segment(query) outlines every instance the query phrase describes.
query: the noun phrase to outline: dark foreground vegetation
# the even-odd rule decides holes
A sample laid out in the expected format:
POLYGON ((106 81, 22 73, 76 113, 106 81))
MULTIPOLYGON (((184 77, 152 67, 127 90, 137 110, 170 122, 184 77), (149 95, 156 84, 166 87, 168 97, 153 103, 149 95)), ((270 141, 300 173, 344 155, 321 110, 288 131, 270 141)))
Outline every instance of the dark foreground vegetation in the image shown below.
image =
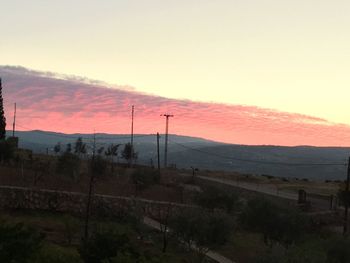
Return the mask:
MULTIPOLYGON (((14 209, 2 209, 0 219, 0 262, 84 262, 88 263, 141 262, 212 262, 207 254, 210 249, 240 263, 262 263, 266 262, 299 263, 341 263, 350 262, 350 242, 334 230, 332 215, 325 220, 304 212, 296 205, 254 194, 247 195, 206 183, 196 178, 192 171, 169 169, 158 170, 153 167, 144 167, 136 164, 137 154, 129 144, 124 146, 110 145, 105 148, 94 146, 92 150, 79 138, 74 145, 55 145, 55 155, 36 155, 29 151, 18 149, 9 141, 3 140, 0 148, 1 154, 0 177, 2 186, 18 186, 36 189, 49 189, 57 191, 77 192, 86 194, 83 212, 64 214, 51 211, 14 209), (138 207, 136 201, 134 207, 123 211, 118 216, 98 213, 93 201, 96 194, 131 197, 135 200, 141 198, 157 201, 164 201, 163 208, 150 214, 138 207)), ((349 197, 341 190, 339 196, 343 202, 349 202, 349 197)))

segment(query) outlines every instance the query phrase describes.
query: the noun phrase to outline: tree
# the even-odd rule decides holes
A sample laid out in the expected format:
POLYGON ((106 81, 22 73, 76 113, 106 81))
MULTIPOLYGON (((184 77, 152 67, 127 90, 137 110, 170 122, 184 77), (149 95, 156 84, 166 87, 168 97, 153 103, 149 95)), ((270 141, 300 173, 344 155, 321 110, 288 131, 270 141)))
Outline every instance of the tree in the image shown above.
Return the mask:
POLYGON ((111 170, 113 173, 114 169, 114 156, 118 156, 118 149, 121 144, 111 144, 111 146, 110 144, 105 152, 105 155, 110 157, 111 159, 111 170))
POLYGON ((194 250, 199 255, 199 262, 203 261, 207 252, 212 249, 216 249, 226 244, 231 236, 232 230, 232 223, 230 218, 224 213, 217 211, 210 213, 203 210, 187 208, 179 212, 172 218, 170 225, 174 232, 180 240, 186 244, 188 250, 194 250))
POLYGON ((307 229, 307 218, 299 213, 301 212, 291 209, 293 208, 282 208, 271 202, 261 198, 255 198, 257 199, 250 200, 241 214, 240 219, 242 223, 247 229, 258 232, 263 233, 264 243, 271 247, 276 241, 287 248, 301 237, 307 229))
POLYGON ((71 143, 68 143, 66 146, 66 153, 71 153, 72 151, 72 147, 71 143))
POLYGON ((61 151, 61 144, 59 141, 54 147, 54 151, 56 155, 61 151))
POLYGON ((235 211, 239 207, 240 203, 237 194, 231 192, 227 192, 223 190, 216 187, 211 186, 207 186, 203 188, 201 192, 199 192, 195 198, 195 200, 197 204, 210 210, 219 209, 221 209, 228 213, 231 213, 235 211))
POLYGON ((129 143, 127 143, 124 148, 122 152, 122 158, 123 158, 130 164, 132 161, 133 160, 137 159, 138 155, 136 151, 135 153, 133 146, 129 143))
POLYGON ((103 145, 102 147, 98 148, 97 150, 97 154, 100 155, 103 153, 104 149, 103 145))
POLYGON ((86 154, 86 144, 83 142, 82 137, 79 137, 75 143, 74 148, 74 153, 78 155, 80 157, 82 156, 80 155, 86 154))
POLYGON ((6 120, 4 110, 3 100, 2 93, 2 81, 0 77, 0 141, 3 140, 5 140, 6 136, 6 120))
POLYGON ((174 206, 172 203, 168 203, 165 205, 159 205, 155 208, 156 212, 156 216, 155 218, 159 223, 160 231, 162 235, 163 243, 162 252, 165 253, 167 249, 169 238, 169 225, 171 221, 172 217, 174 213, 174 206))

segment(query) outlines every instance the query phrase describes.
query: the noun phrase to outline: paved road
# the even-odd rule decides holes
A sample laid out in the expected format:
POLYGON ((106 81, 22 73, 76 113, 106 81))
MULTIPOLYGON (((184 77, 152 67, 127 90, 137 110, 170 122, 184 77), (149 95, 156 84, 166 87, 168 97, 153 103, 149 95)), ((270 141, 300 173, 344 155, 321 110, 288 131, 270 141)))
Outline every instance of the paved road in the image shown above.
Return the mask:
MULTIPOLYGON (((288 192, 283 190, 279 190, 278 188, 271 185, 268 185, 252 183, 237 181, 226 179, 209 177, 205 176, 196 176, 203 180, 217 182, 225 185, 229 185, 237 188, 241 188, 249 191, 261 193, 285 199, 291 200, 297 202, 298 198, 298 194, 296 193, 288 192)), ((329 210, 330 206, 330 201, 324 199, 313 197, 308 196, 306 201, 310 201, 312 206, 316 207, 323 210, 329 210)))
MULTIPOLYGON (((219 263, 235 263, 235 262, 213 251, 210 251, 206 253, 206 256, 215 261, 219 263)), ((143 219, 144 224, 148 225, 148 226, 157 230, 160 231, 160 223, 148 217, 144 217, 144 221, 143 219)))

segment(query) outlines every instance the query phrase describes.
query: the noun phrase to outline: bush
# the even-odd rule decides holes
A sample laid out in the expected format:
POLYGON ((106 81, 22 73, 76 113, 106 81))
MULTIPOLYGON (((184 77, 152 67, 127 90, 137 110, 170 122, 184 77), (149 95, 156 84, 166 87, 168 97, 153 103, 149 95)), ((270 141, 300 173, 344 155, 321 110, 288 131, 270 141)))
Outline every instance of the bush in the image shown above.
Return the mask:
POLYGON ((346 263, 350 262, 350 241, 346 239, 340 239, 336 240, 332 240, 329 245, 329 247, 327 251, 327 263, 346 263))
POLYGON ((308 222, 307 218, 299 213, 300 212, 289 207, 285 208, 280 207, 273 203, 264 199, 258 198, 249 201, 246 206, 240 217, 240 220, 244 227, 251 231, 255 231, 263 234, 265 244, 271 246, 276 242, 286 247, 291 245, 303 235, 308 228, 308 222))
POLYGON ((215 249, 222 246, 227 243, 231 235, 232 223, 230 219, 226 214, 219 212, 209 213, 202 210, 188 208, 178 212, 170 221, 170 226, 179 239, 185 243, 188 249, 192 249, 196 248, 197 252, 202 255, 206 253, 210 249, 215 249))
POLYGON ((100 155, 96 155, 92 161, 91 164, 91 168, 94 175, 97 176, 105 174, 107 165, 106 159, 105 161, 100 155))
POLYGON ((145 168, 141 168, 143 169, 138 169, 133 172, 131 177, 133 185, 134 184, 135 184, 138 190, 143 190, 151 186, 152 185, 159 183, 160 179, 158 171, 153 169, 145 168))
POLYGON ((65 152, 65 153, 61 155, 58 159, 57 167, 57 171, 62 174, 66 175, 72 178, 77 178, 77 177, 79 173, 80 165, 80 161, 79 157, 69 152, 65 152))
POLYGON ((34 258, 40 249, 42 244, 43 236, 33 229, 25 226, 22 224, 0 224, 0 262, 29 262, 30 259, 34 258))
POLYGON ((237 210, 240 205, 238 195, 235 194, 231 192, 226 192, 221 189, 219 189, 215 187, 204 187, 201 193, 200 191, 195 198, 195 201, 198 205, 211 210, 217 209, 221 209, 228 213, 231 213, 237 210))
POLYGON ((0 140, 0 162, 2 161, 6 161, 12 159, 14 156, 15 147, 14 143, 10 140, 0 140))
POLYGON ((76 250, 64 248, 56 245, 47 245, 42 248, 37 256, 31 263, 80 263, 84 262, 81 259, 79 254, 76 250))
POLYGON ((118 233, 114 231, 106 231, 102 232, 98 232, 88 239, 83 241, 80 247, 79 252, 81 256, 85 263, 93 263, 110 262, 112 258, 116 258, 122 254, 129 254, 134 257, 137 257, 137 254, 131 245, 130 241, 127 235, 118 233))

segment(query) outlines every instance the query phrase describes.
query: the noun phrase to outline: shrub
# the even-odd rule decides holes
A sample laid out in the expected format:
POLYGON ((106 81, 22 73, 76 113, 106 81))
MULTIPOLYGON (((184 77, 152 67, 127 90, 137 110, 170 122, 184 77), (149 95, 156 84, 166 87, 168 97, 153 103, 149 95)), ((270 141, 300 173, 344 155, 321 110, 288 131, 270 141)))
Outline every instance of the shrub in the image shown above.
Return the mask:
POLYGON ((271 202, 261 198, 257 198, 249 201, 246 206, 240 217, 240 220, 244 227, 251 231, 255 231, 263 234, 265 244, 271 246, 276 242, 286 247, 290 246, 304 234, 308 226, 308 221, 306 217, 302 215, 297 211, 290 208, 282 208, 271 202))
POLYGON ((151 186, 151 185, 159 183, 160 179, 158 171, 153 169, 145 168, 140 168, 142 169, 138 169, 133 172, 131 177, 133 185, 134 184, 135 184, 138 190, 143 190, 151 186))
POLYGON ((208 209, 212 210, 217 209, 221 209, 228 213, 231 213, 236 210, 239 206, 240 205, 238 196, 234 193, 230 192, 226 192, 221 189, 219 189, 215 187, 204 187, 201 193, 200 191, 195 198, 195 202, 199 205, 208 209))
POLYGON ((22 224, 0 224, 0 262, 27 262, 31 259, 36 256, 42 245, 43 236, 33 229, 25 226, 22 224))
POLYGON ((76 178, 78 176, 80 167, 80 161, 79 157, 67 151, 61 155, 58 159, 57 167, 57 171, 62 174, 69 176, 72 178, 76 178))
POLYGON ((118 233, 114 231, 105 231, 103 232, 97 232, 87 240, 83 240, 83 241, 79 249, 80 254, 85 263, 93 263, 110 262, 112 258, 115 258, 122 254, 128 253, 133 256, 137 256, 137 254, 134 250, 127 235, 118 233))
POLYGON ((43 246, 39 253, 36 257, 31 263, 81 263, 83 262, 80 257, 79 253, 74 249, 69 249, 65 248, 55 245, 45 245, 47 246, 43 246))

